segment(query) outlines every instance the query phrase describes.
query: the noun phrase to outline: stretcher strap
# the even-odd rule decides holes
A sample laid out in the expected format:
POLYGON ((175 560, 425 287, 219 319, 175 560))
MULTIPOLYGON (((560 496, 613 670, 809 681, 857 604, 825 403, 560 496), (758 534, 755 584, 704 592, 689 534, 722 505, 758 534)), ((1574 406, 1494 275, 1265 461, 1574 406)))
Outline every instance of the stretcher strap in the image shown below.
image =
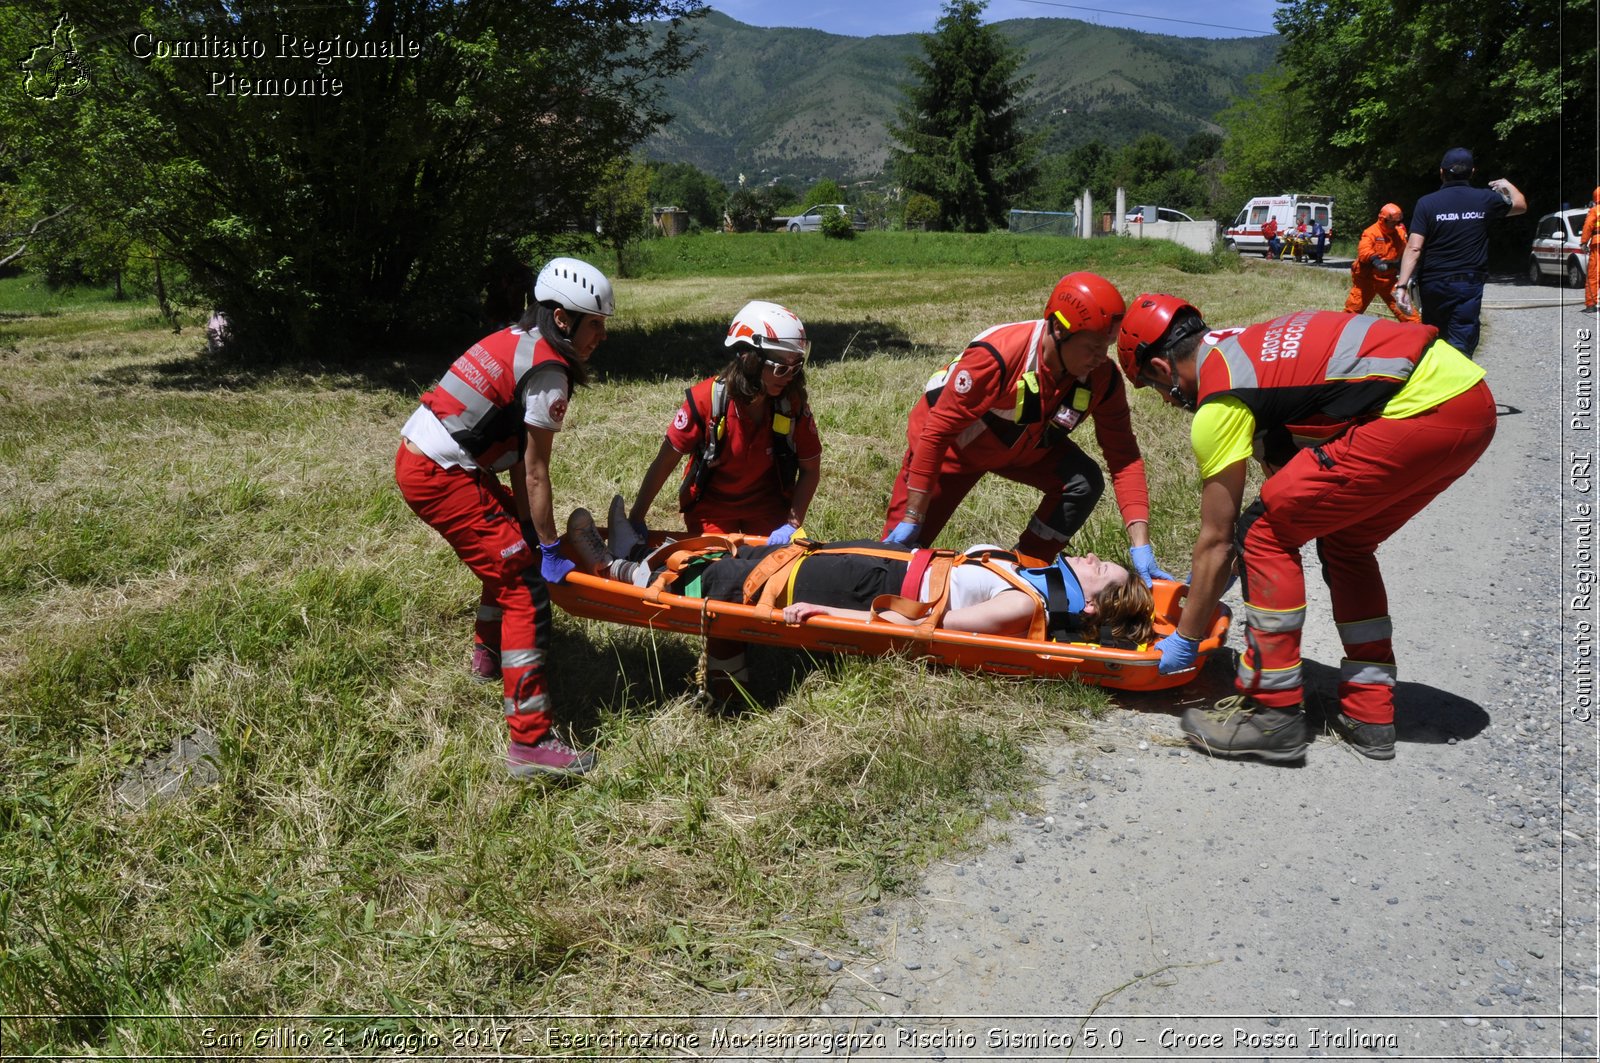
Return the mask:
POLYGON ((918 622, 925 620, 935 609, 934 605, 906 597, 888 594, 881 594, 874 599, 870 608, 870 616, 872 620, 879 620, 883 612, 892 610, 918 622))
POLYGON ((790 568, 784 592, 784 598, 785 604, 795 602, 795 588, 798 572, 807 555, 803 555, 795 560, 794 564, 790 568))
POLYGON ((661 569, 648 586, 647 600, 654 602, 659 601, 661 594, 676 583, 682 570, 687 566, 712 551, 723 551, 730 555, 735 553, 735 547, 726 537, 715 535, 700 535, 666 543, 656 549, 642 562, 649 570, 661 569))
POLYGON ((933 550, 919 549, 913 555, 908 565, 899 596, 906 598, 917 599, 920 595, 921 582, 933 558, 933 550))
POLYGON ((979 563, 1004 579, 1014 587, 1028 594, 1029 598, 1037 603, 1029 628, 1028 639, 1036 641, 1048 641, 1048 631, 1047 610, 1037 591, 1012 568, 1006 564, 992 562, 989 555, 985 553, 979 557, 968 557, 968 563, 979 563))
POLYGON ((944 551, 935 551, 928 565, 928 591, 926 599, 930 606, 928 613, 919 619, 918 627, 919 633, 929 634, 941 624, 949 609, 950 578, 952 566, 967 559, 963 556, 944 551))
POLYGON ((743 595, 745 603, 774 608, 788 586, 790 566, 807 552, 807 547, 797 543, 779 548, 761 559, 744 582, 743 595))

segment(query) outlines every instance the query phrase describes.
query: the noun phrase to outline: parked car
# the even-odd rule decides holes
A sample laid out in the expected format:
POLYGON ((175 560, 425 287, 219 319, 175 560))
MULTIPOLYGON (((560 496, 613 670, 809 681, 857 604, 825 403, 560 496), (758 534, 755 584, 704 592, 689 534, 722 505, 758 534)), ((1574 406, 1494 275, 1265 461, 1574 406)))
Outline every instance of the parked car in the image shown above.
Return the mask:
POLYGON ((808 209, 801 214, 781 219, 788 232, 799 232, 820 231, 822 220, 827 211, 831 209, 839 211, 851 220, 852 227, 858 231, 864 231, 867 227, 866 217, 860 212, 852 210, 845 204, 819 204, 808 209))
POLYGON ((1158 221, 1175 222, 1190 222, 1195 220, 1183 212, 1169 208, 1162 208, 1151 205, 1134 206, 1125 216, 1126 220, 1131 223, 1149 223, 1158 221))
POLYGON ((1527 276, 1533 284, 1542 283, 1547 278, 1555 278, 1573 288, 1583 287, 1586 282, 1588 257, 1579 240, 1586 212, 1585 208, 1575 208, 1545 215, 1539 219, 1532 242, 1527 276))

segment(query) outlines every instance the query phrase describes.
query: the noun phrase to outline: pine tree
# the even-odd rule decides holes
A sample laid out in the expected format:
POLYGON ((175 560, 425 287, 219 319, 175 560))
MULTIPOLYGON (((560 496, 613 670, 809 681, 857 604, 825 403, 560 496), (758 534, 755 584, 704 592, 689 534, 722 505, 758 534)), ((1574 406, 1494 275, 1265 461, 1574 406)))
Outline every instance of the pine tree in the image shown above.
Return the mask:
POLYGON ((1021 51, 1010 47, 993 27, 979 23, 986 0, 950 0, 931 35, 923 36, 924 56, 909 61, 915 78, 905 89, 896 124, 889 129, 898 146, 891 150, 891 164, 908 193, 924 193, 939 203, 941 228, 978 232, 1003 223, 1011 198, 1028 187, 1034 178, 1038 136, 1023 131, 1021 97, 1030 82, 1016 76, 1023 58, 1021 51))

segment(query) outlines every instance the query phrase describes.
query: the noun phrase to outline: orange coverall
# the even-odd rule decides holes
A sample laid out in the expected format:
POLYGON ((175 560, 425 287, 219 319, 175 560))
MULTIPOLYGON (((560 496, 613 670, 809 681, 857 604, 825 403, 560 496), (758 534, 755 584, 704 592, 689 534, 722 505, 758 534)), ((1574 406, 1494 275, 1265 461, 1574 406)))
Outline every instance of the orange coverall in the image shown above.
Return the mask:
POLYGON ((1414 309, 1409 315, 1402 311, 1396 302, 1393 293, 1400 259, 1407 241, 1407 233, 1403 223, 1390 227, 1379 220, 1364 230, 1359 242, 1357 255, 1351 266, 1352 285, 1344 307, 1345 313, 1363 313, 1375 296, 1380 297, 1396 318, 1403 322, 1420 323, 1420 313, 1414 309), (1392 260, 1394 268, 1380 272, 1375 264, 1382 260, 1392 260))
POLYGON ((1580 239, 1588 254, 1588 264, 1585 288, 1585 307, 1594 307, 1600 290, 1600 203, 1588 210, 1581 233, 1580 239))

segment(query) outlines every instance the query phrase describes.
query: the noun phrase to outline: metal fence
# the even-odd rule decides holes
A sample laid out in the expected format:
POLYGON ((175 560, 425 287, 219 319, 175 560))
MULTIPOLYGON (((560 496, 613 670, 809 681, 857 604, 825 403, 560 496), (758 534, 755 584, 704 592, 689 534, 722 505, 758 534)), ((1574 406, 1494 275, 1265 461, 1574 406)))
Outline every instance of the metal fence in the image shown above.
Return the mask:
POLYGON ((1062 212, 1019 210, 1013 209, 1008 212, 1008 221, 1009 231, 1014 234, 1069 236, 1077 236, 1077 215, 1073 212, 1062 212))

